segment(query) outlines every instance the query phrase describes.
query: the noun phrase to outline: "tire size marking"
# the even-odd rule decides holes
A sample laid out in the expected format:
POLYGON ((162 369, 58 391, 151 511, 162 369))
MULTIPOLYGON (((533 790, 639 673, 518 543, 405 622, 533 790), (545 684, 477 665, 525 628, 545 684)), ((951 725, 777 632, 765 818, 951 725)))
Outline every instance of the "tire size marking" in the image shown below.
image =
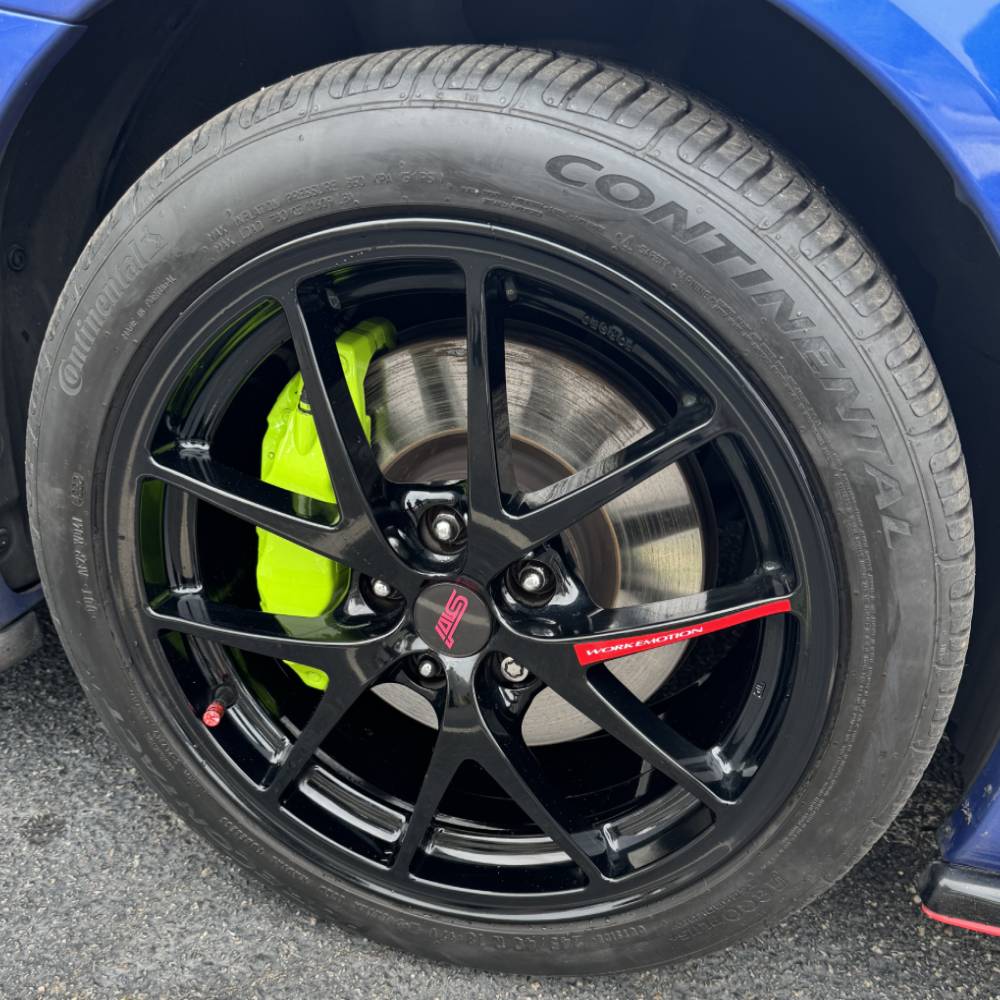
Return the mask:
POLYGON ((76 574, 81 579, 80 590, 80 596, 81 604, 87 614, 91 619, 96 621, 99 615, 97 602, 93 592, 89 585, 89 559, 87 549, 85 526, 83 518, 74 514, 70 520, 71 536, 73 551, 73 558, 76 574))

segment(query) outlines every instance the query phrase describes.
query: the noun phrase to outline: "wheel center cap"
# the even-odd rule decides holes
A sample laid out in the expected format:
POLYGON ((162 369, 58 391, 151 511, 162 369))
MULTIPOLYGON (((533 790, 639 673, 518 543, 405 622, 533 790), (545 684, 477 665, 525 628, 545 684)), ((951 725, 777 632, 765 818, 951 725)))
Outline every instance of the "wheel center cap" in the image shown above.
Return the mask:
POLYGON ((489 640, 493 625, 492 616, 485 602, 473 591, 459 584, 446 582, 433 584, 422 591, 414 606, 414 621, 417 632, 432 650, 442 654, 456 656, 470 656, 480 651, 489 640))

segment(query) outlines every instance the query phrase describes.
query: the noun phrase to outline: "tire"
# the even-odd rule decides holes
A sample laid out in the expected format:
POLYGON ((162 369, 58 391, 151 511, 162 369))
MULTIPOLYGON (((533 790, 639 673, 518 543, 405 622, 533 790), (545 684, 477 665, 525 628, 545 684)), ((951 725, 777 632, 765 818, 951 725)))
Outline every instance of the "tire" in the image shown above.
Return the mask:
POLYGON ((955 425, 928 349, 884 266, 856 228, 796 166, 730 117, 681 90, 585 59, 511 48, 459 46, 360 57, 309 72, 260 92, 214 118, 172 149, 134 184, 95 233, 69 278, 44 340, 32 394, 27 457, 33 538, 50 608, 70 660, 104 723, 173 808, 212 843, 302 906, 424 956, 509 972, 585 974, 636 969, 704 954, 760 931, 816 898, 866 853, 906 800, 929 760, 948 716, 968 642, 973 592, 973 526, 966 473, 955 425), (581 249, 653 288, 702 326, 776 410, 814 486, 839 579, 841 652, 825 727, 796 790, 748 847, 696 884, 617 914, 559 924, 460 920, 354 887, 287 849, 218 787, 162 702, 143 680, 143 655, 122 625, 123 605, 139 600, 104 529, 112 437, 131 382, 175 316, 218 276, 295 235, 367 219, 431 214, 507 225, 581 249))

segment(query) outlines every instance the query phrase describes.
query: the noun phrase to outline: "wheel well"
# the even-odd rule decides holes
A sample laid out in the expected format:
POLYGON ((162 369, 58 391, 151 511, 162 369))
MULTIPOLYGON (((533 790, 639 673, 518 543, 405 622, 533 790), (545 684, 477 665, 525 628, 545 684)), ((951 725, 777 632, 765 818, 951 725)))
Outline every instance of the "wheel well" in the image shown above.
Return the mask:
MULTIPOLYGON (((41 87, 11 141, 0 169, 2 256, 24 266, 6 270, 0 310, 9 449, 19 468, 30 378, 48 319, 68 271, 102 217, 145 167, 201 121, 261 86, 310 67, 354 54, 419 44, 462 42, 505 42, 555 47, 616 61, 699 90, 779 142, 858 219, 895 276, 930 346, 955 411, 970 471, 974 505, 980 512, 996 509, 1000 496, 991 428, 1000 425, 1000 356, 995 331, 1000 328, 1000 255, 932 148, 882 93, 835 50, 766 0, 664 0, 617 0, 613 16, 598 2, 514 0, 496 6, 461 0, 344 0, 333 13, 327 0, 286 0, 277 6, 264 0, 181 0, 165 5, 117 0, 95 14, 84 36, 41 87)), ((987 611, 998 606, 1000 578, 981 581, 969 660, 953 719, 971 767, 985 755, 996 738, 1000 703, 992 651, 1000 646, 1000 617, 987 611)), ((35 578, 21 507, 0 514, 15 544, 0 550, 0 567, 11 584, 24 587, 35 578)), ((989 566, 1000 545, 1000 520, 981 516, 976 528, 980 563, 989 566)))

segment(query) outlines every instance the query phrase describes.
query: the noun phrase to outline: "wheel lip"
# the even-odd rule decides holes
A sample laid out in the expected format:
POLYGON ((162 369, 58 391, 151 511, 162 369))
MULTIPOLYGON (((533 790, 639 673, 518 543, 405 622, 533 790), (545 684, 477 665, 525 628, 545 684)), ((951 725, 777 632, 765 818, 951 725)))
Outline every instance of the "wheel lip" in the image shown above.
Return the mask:
MULTIPOLYGON (((759 414, 764 416, 784 448, 781 458, 804 485, 812 479, 794 444, 785 436, 773 404, 768 404, 746 373, 740 372, 712 337, 711 332, 692 322, 682 311, 627 274, 596 257, 562 245, 550 239, 508 227, 474 221, 429 216, 380 219, 326 228, 276 245, 224 275, 207 288, 175 320, 161 324, 162 335, 142 360, 142 368, 146 372, 172 328, 204 313, 223 287, 252 273, 287 253, 302 254, 331 240, 346 240, 355 236, 369 237, 384 233, 395 237, 414 231, 442 236, 456 232, 497 241, 503 239, 535 251, 567 259, 581 270, 598 269, 601 277, 617 288, 626 288, 641 301, 691 338, 733 379, 745 385, 750 394, 760 402, 759 414)), ((537 912, 489 911, 476 907, 432 906, 424 896, 408 896, 395 885, 389 888, 393 899, 407 901, 416 907, 473 919, 509 920, 514 923, 534 922, 543 919, 576 919, 601 912, 610 913, 635 904, 642 899, 629 892, 600 907, 589 905, 561 912, 553 910, 541 917, 537 912)), ((297 274, 302 278, 342 264, 417 256, 409 252, 426 248, 394 239, 378 247, 378 255, 369 255, 364 247, 318 255, 266 277, 268 283, 297 274)), ((107 475, 108 495, 130 500, 126 491, 113 492, 115 475, 132 464, 137 447, 149 447, 150 439, 134 442, 131 448, 119 448, 124 415, 134 408, 135 382, 130 397, 119 409, 117 424, 103 436, 117 453, 129 457, 115 469, 108 462, 107 475)), ((299 860, 310 863, 321 873, 337 875, 379 898, 385 898, 386 888, 373 879, 356 878, 357 873, 331 864, 330 856, 311 849, 310 845, 299 844, 299 860)), ((827 688, 812 693, 824 706, 822 732, 827 728, 840 642, 848 627, 846 603, 837 601, 839 627, 833 630, 838 639, 832 646, 830 678, 827 688)), ((198 324, 198 330, 218 329, 236 318, 262 296, 254 289, 232 300, 198 324)), ((231 782, 223 781, 207 767, 212 784, 230 803, 259 825, 272 826, 270 818, 259 815, 245 796, 236 793, 231 782)), ((182 712, 170 712, 165 719, 178 745, 195 753, 190 736, 199 732, 182 712)), ((140 584, 137 589, 141 599, 141 571, 137 559, 122 561, 122 553, 110 543, 117 533, 105 530, 105 557, 110 565, 118 564, 123 571, 128 563, 140 584)), ((813 537, 821 541, 822 558, 832 579, 838 579, 837 565, 825 534, 818 532, 813 537)), ((788 522, 789 543, 798 550, 803 545, 798 523, 788 522)), ((817 735, 808 759, 802 762, 796 782, 796 787, 822 741, 817 735)), ((822 516, 813 503, 817 492, 806 489, 804 496, 808 498, 817 526, 822 526, 822 516)), ((133 609, 123 606, 117 587, 113 594, 120 621, 133 609)), ((808 619, 810 629, 820 622, 811 606, 803 607, 803 621, 808 619)), ((533 895, 533 900, 551 899, 554 906, 566 892, 533 895)), ((710 870, 714 872, 725 860, 733 860, 731 844, 710 870)), ((750 848, 763 833, 763 826, 744 845, 746 858, 751 856, 750 848)), ((784 809, 770 810, 768 825, 773 829, 784 809)), ((216 753, 223 772, 233 766, 225 754, 216 753)), ((176 697, 156 680, 161 695, 176 704, 176 697)), ((499 268, 506 258, 496 252, 495 243, 490 252, 499 268)), ((772 483, 775 471, 766 463, 760 463, 772 483)), ((281 827, 268 831, 280 839, 284 835, 281 827)), ((794 789, 779 801, 787 804, 794 796, 794 789)), ((137 506, 131 497, 133 525, 137 506)), ((144 639, 148 652, 158 652, 144 639)), ((678 891, 683 891, 686 881, 678 884, 678 891)), ((149 399, 147 411, 155 400, 149 399)), ((104 516, 110 518, 110 507, 104 516)))

